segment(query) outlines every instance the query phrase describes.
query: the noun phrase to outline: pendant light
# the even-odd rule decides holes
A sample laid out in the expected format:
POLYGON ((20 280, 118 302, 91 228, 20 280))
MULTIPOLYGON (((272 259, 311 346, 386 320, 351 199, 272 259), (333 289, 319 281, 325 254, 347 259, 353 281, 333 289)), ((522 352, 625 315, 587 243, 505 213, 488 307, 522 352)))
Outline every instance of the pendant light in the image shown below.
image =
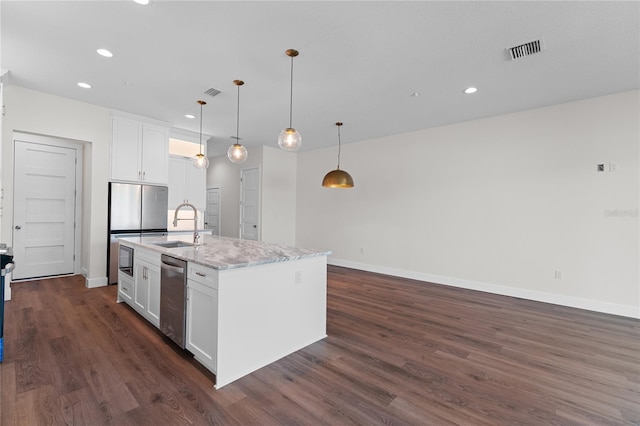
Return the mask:
POLYGON ((200 149, 199 154, 196 154, 193 159, 193 167, 200 169, 205 169, 209 166, 209 161, 206 155, 203 154, 202 149, 202 115, 203 117, 202 111, 203 105, 206 105, 206 102, 202 100, 198 100, 197 103, 200 104, 200 149))
POLYGON ((291 59, 291 67, 290 90, 290 114, 289 127, 281 131, 278 137, 278 143, 281 149, 288 151, 297 151, 301 146, 302 142, 302 138, 300 134, 296 129, 292 128, 292 105, 293 93, 292 95, 293 87, 293 59, 300 54, 296 49, 289 49, 285 52, 291 59))
POLYGON ((240 100, 240 86, 244 85, 244 82, 241 80, 234 80, 234 83, 237 87, 237 112, 236 133, 235 140, 236 138, 236 143, 230 146, 227 153, 229 160, 234 163, 242 163, 246 161, 248 154, 246 148, 239 143, 239 122, 240 100))
POLYGON ((323 187, 334 188, 352 188, 354 184, 353 180, 349 173, 339 168, 340 164, 341 143, 340 136, 340 127, 344 124, 341 122, 337 122, 336 125, 338 129, 338 140, 339 144, 338 155, 338 163, 336 169, 326 174, 323 180, 322 185, 323 187))

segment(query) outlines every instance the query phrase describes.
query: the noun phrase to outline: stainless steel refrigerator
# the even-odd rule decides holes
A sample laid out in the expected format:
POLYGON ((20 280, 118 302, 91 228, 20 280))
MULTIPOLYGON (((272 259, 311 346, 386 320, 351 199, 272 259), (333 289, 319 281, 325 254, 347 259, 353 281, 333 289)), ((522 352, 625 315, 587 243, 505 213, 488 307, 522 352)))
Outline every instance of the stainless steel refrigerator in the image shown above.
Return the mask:
POLYGON ((126 236, 159 235, 166 235, 167 231, 168 197, 168 188, 164 186, 144 185, 109 182, 108 222, 109 244, 107 258, 107 272, 109 285, 117 283, 118 277, 118 253, 119 247, 118 238, 126 236))

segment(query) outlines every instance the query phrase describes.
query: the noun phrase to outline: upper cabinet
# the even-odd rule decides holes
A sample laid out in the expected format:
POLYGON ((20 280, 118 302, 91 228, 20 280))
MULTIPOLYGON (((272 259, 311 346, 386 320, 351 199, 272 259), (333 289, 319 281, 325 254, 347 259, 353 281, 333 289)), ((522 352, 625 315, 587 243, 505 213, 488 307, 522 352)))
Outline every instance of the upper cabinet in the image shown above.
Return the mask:
POLYGON ((206 169, 198 169, 194 167, 192 159, 179 156, 169 156, 169 184, 168 203, 170 210, 184 202, 188 202, 194 205, 198 210, 202 211, 206 210, 206 169))
POLYGON ((169 128, 158 125, 120 116, 112 116, 111 141, 111 180, 128 181, 156 184, 168 184, 168 158, 169 128))

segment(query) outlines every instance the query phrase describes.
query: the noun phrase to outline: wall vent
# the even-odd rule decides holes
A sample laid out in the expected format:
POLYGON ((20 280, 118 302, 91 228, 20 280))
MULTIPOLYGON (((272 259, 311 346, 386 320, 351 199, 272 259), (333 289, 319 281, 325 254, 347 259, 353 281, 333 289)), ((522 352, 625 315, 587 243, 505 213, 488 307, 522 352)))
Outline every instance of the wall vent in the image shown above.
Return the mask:
POLYGON ((210 95, 209 96, 213 97, 221 93, 221 91, 214 88, 211 88, 204 92, 204 94, 210 95))
POLYGON ((543 45, 542 40, 536 40, 531 42, 508 48, 507 49, 510 55, 511 60, 517 59, 537 53, 543 50, 544 46, 543 45))

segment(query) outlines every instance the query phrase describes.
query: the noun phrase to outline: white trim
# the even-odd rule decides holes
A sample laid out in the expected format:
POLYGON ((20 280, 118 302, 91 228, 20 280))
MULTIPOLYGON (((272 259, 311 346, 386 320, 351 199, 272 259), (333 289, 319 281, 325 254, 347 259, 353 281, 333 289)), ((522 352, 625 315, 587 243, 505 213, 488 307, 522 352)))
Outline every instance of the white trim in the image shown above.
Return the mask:
POLYGON ((10 272, 5 275, 5 294, 4 292, 5 297, 4 300, 6 301, 10 301, 11 299, 11 272, 10 272))
POLYGON ((172 127, 171 123, 134 114, 122 111, 114 110, 110 110, 110 118, 117 117, 127 118, 128 119, 141 122, 147 124, 156 125, 160 127, 166 127, 168 131, 172 127))
POLYGON ((422 273, 413 271, 367 264, 328 257, 328 264, 377 273, 456 287, 541 302, 604 313, 640 319, 640 307, 619 304, 556 294, 532 290, 522 289, 494 284, 444 276, 422 273))
POLYGON ((103 287, 108 285, 108 281, 107 277, 101 277, 97 278, 86 278, 85 282, 85 286, 88 288, 92 288, 103 287))

